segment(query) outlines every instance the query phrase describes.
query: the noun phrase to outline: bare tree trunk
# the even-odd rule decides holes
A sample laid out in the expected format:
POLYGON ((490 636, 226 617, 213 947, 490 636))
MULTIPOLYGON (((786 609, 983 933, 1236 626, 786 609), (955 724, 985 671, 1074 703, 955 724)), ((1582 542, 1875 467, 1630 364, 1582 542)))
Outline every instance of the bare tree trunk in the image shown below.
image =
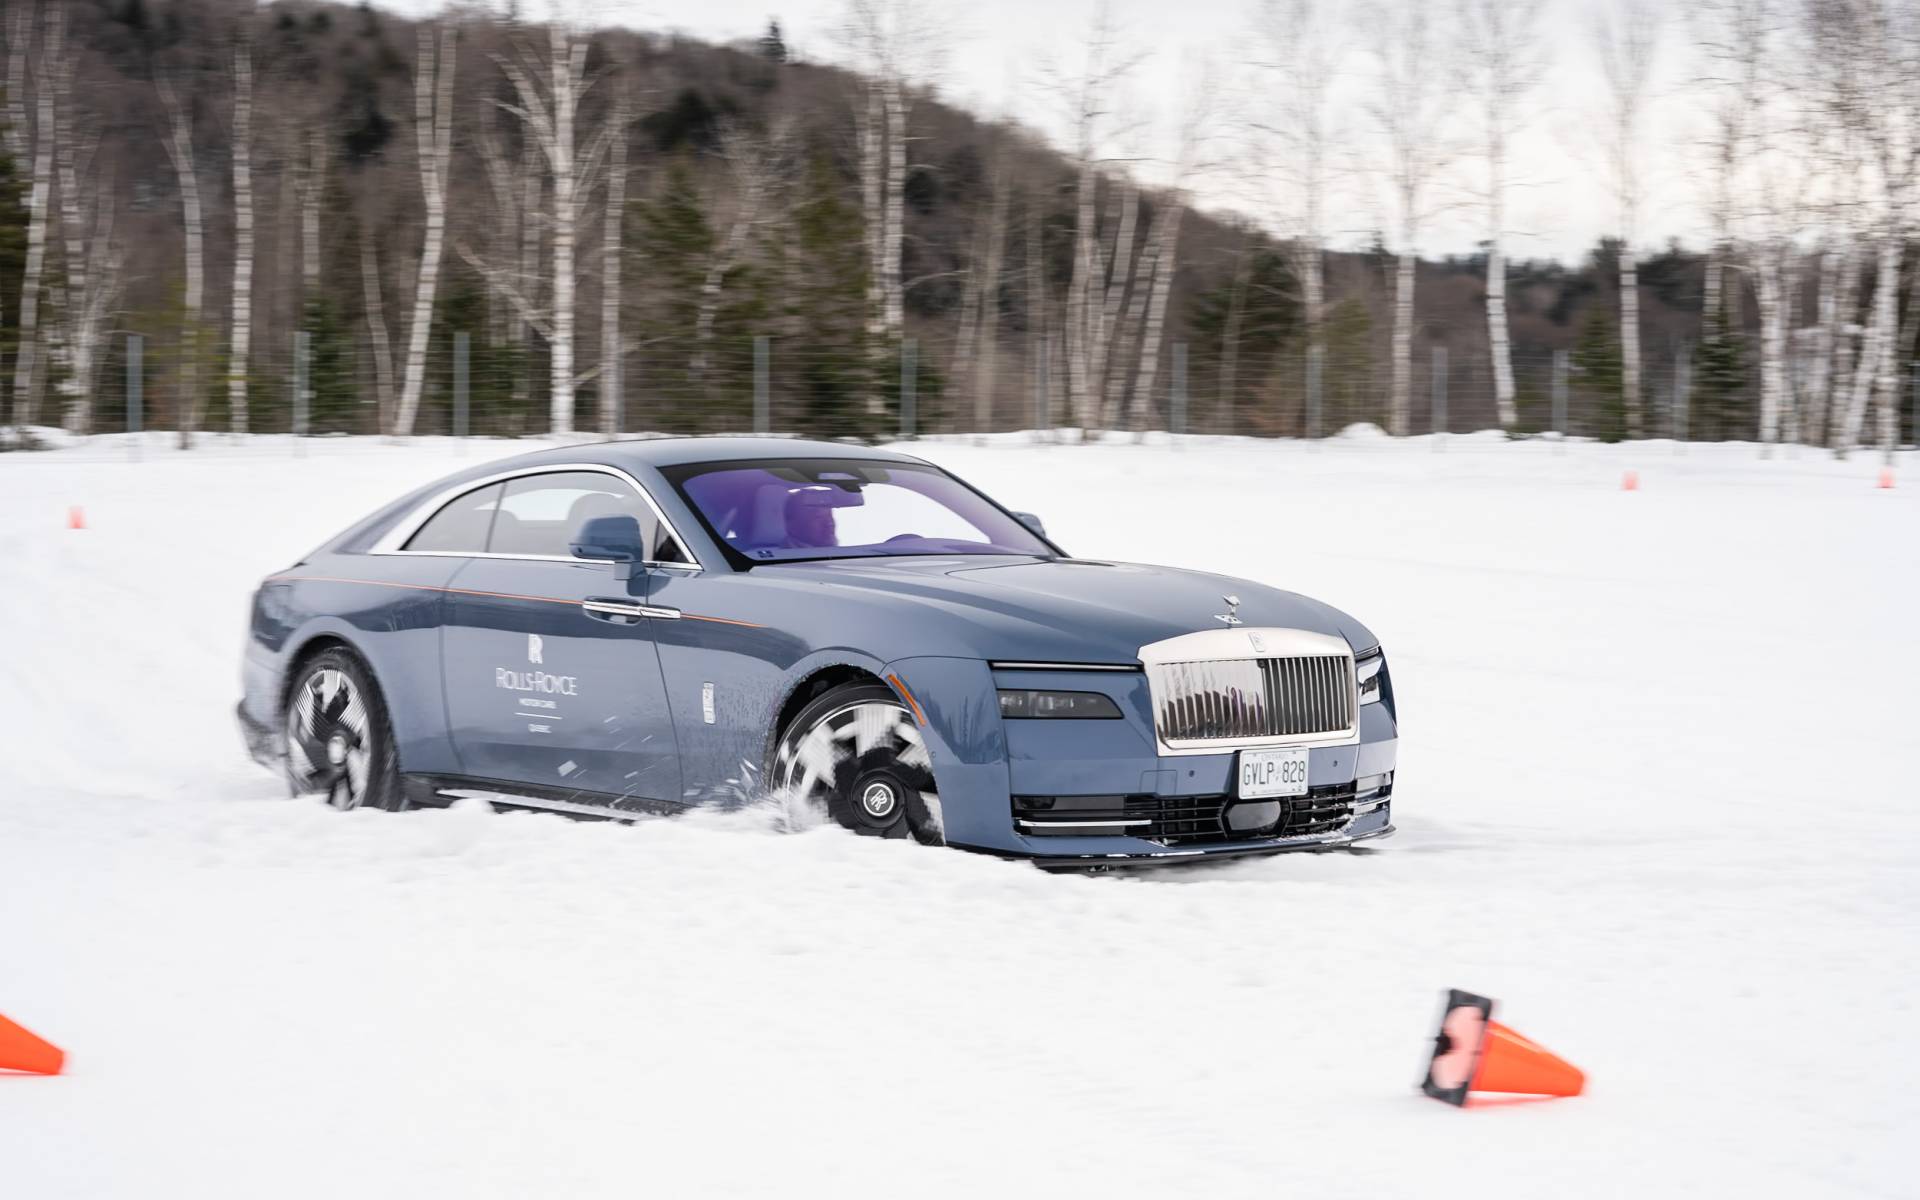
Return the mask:
POLYGON ((1512 430, 1517 420, 1505 291, 1506 287, 1505 262, 1499 241, 1490 242, 1488 254, 1487 283, 1489 337, 1494 377, 1497 418, 1503 429, 1512 430))
MULTIPOLYGON (((23 428, 34 421, 40 380, 36 377, 39 311, 43 281, 53 169, 54 96, 43 70, 37 97, 37 115, 32 133, 33 161, 26 260, 24 264, 13 394, 14 423, 23 428)), ((57 61, 64 49, 64 10, 56 8, 46 16, 42 63, 57 61)), ((25 16, 18 20, 16 38, 24 43, 25 16)), ((23 122, 20 136, 26 136, 23 122)))
POLYGON ((974 416, 976 433, 987 433, 992 426, 994 391, 997 385, 997 359, 1000 318, 999 295, 1005 248, 1007 214, 1011 189, 1008 169, 1003 164, 993 174, 984 271, 976 289, 977 316, 976 321, 977 354, 969 367, 974 394, 974 416))
POLYGON ((1769 449, 1778 440, 1783 394, 1785 386, 1786 316, 1782 286, 1780 257, 1784 250, 1776 245, 1763 248, 1755 265, 1755 278, 1761 329, 1761 391, 1758 435, 1763 447, 1769 449))
MULTIPOLYGON (((869 87, 864 115, 856 119, 861 163, 861 189, 863 232, 868 252, 866 327, 869 354, 874 356, 875 378, 877 383, 879 363, 885 352, 885 249, 887 226, 884 210, 884 108, 878 89, 869 87)), ((877 416, 884 410, 880 394, 870 384, 866 405, 869 416, 877 416)))
POLYGON ((1806 390, 1806 404, 1801 423, 1802 436, 1812 444, 1826 445, 1826 424, 1831 407, 1831 397, 1838 340, 1838 308, 1842 272, 1850 269, 1850 253, 1829 243, 1821 249, 1816 302, 1816 321, 1806 390))
POLYGON ((1406 436, 1410 431, 1411 385, 1411 355, 1416 256, 1409 250, 1403 250, 1397 261, 1392 342, 1392 369, 1389 414, 1389 433, 1395 436, 1406 436))
POLYGON ((1639 321, 1639 301, 1637 285, 1637 255, 1630 241, 1623 240, 1619 254, 1620 315, 1623 370, 1622 374, 1627 436, 1636 439, 1642 435, 1642 368, 1639 321))
POLYGON ((575 149, 575 121, 586 51, 585 41, 571 44, 560 22, 551 27, 553 118, 553 134, 549 152, 554 179, 553 333, 550 358, 551 428, 555 435, 571 434, 573 427, 575 304, 576 275, 575 264, 576 190, 578 183, 575 149))
POLYGON ((418 62, 415 79, 415 135, 425 214, 425 233, 408 336, 404 379, 391 433, 402 438, 412 434, 424 388, 427 354, 446 225, 446 190, 451 147, 453 88, 456 60, 455 32, 451 26, 442 29, 437 58, 432 32, 423 25, 419 32, 418 62))
MULTIPOLYGON (((1143 431, 1153 406, 1152 397, 1157 381, 1158 362, 1163 341, 1165 316, 1177 259, 1178 240, 1185 207, 1180 196, 1174 195, 1167 198, 1168 210, 1164 217, 1164 231, 1154 252, 1154 271, 1138 370, 1135 375, 1130 405, 1132 426, 1136 432, 1143 431)), ((1162 225, 1163 218, 1156 216, 1155 226, 1162 225)))
POLYGON ((1250 231, 1237 255, 1230 288, 1228 309, 1222 325, 1218 387, 1215 403, 1215 432, 1234 433, 1237 425, 1233 418, 1237 408, 1238 388, 1238 365, 1242 326, 1244 322, 1247 293, 1250 286, 1254 252, 1250 231))
POLYGON ((1103 288, 1099 304, 1092 311, 1094 326, 1089 339, 1092 361, 1088 370, 1093 393, 1092 400, 1103 426, 1113 425, 1119 413, 1118 396, 1110 397, 1110 375, 1115 366, 1113 353, 1127 297, 1133 290, 1141 255, 1136 251, 1139 198, 1138 182, 1129 174, 1121 177, 1115 200, 1113 241, 1102 257, 1103 288))
POLYGON ((891 342, 904 337, 904 304, 901 274, 903 235, 907 108, 902 80, 890 73, 882 87, 887 133, 887 157, 882 270, 885 334, 891 342))
MULTIPOLYGON (((246 433, 249 426, 247 378, 252 327, 252 278, 254 262, 254 218, 251 167, 252 97, 253 73, 250 26, 243 32, 235 51, 234 72, 235 83, 233 172, 235 193, 235 223, 236 235, 231 324, 231 352, 228 377, 229 408, 233 432, 246 433)), ((241 19, 250 23, 252 14, 249 10, 241 19)))
POLYGON ((631 104, 623 90, 614 107, 602 234, 602 287, 600 353, 600 425, 602 434, 611 438, 619 432, 622 389, 624 385, 624 368, 621 332, 622 291, 621 275, 625 196, 627 182, 628 128, 632 120, 631 104))
POLYGON ((317 130, 309 131, 301 175, 300 196, 303 305, 317 298, 320 283, 321 261, 321 202, 328 157, 325 135, 317 130))
MULTIPOLYGON (((518 286, 529 291, 526 299, 530 305, 537 300, 544 228, 538 217, 543 189, 543 181, 535 165, 538 157, 537 151, 522 168, 520 223, 520 269, 518 286)), ((533 351, 536 332, 534 325, 516 305, 516 336, 520 346, 521 370, 515 381, 515 400, 517 409, 531 406, 534 390, 534 370, 533 351)))
POLYGON ((163 77, 155 83, 169 120, 169 133, 162 143, 174 168, 182 199, 185 234, 185 289, 179 384, 179 444, 181 449, 190 449, 199 418, 200 333, 203 319, 205 266, 203 206, 195 166, 191 117, 177 97, 170 82, 163 77))
POLYGON ((91 366, 93 330, 86 319, 90 291, 87 223, 77 161, 76 114, 72 93, 73 61, 64 48, 46 63, 55 99, 55 115, 51 129, 64 247, 57 311, 62 320, 54 329, 59 341, 53 358, 65 369, 61 389, 65 399, 65 428, 75 435, 90 433, 93 419, 91 366))
POLYGON ((1092 293, 1098 269, 1098 252, 1095 233, 1097 176, 1089 152, 1082 157, 1077 200, 1074 266, 1067 302, 1067 361, 1070 409, 1074 423, 1084 430, 1096 424, 1095 402, 1090 375, 1091 357, 1092 293))
MULTIPOLYGON (((1026 353, 1030 371, 1037 380, 1041 399, 1051 414, 1051 381, 1042 371, 1043 366, 1050 374, 1051 364, 1042 361, 1046 356, 1048 301, 1044 257, 1044 228, 1037 195, 1030 195, 1027 202, 1025 283, 1026 319, 1026 353)), ((1049 433, 1051 424, 1050 420, 1042 423, 1049 427, 1035 430, 1044 437, 1049 433)))
POLYGON ((1891 230, 1882 230, 1878 238, 1874 301, 1861 348, 1836 449, 1844 453, 1858 445, 1868 403, 1877 390, 1884 403, 1890 403, 1896 384, 1893 340, 1895 332, 1898 282, 1902 250, 1901 239, 1891 230))
POLYGON ((393 412, 394 382, 392 346, 384 316, 383 288, 375 245, 369 232, 363 229, 361 237, 361 269, 365 309, 376 376, 377 428, 390 429, 390 419, 393 412))

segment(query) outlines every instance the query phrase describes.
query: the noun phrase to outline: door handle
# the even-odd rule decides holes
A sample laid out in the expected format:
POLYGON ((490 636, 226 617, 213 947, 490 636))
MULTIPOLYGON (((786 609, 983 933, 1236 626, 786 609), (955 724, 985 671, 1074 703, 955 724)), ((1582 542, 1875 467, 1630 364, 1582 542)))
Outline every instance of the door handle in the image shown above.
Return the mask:
POLYGON ((582 601, 582 608, 588 615, 600 617, 615 617, 637 619, 644 617, 675 619, 681 617, 681 612, 676 608, 660 606, 651 606, 624 599, 590 597, 582 601))

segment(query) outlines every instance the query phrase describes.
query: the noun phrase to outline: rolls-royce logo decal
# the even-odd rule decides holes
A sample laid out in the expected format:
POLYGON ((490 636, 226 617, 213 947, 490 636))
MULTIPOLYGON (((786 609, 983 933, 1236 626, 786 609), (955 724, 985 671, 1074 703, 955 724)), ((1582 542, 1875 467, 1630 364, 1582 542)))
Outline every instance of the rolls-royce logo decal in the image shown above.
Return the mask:
POLYGON ((1249 638, 1252 651, 1256 654, 1264 654, 1266 648, 1262 636, 1257 632, 1249 631, 1249 638))
POLYGON ((529 664, 538 665, 543 665, 543 644, 541 636, 537 634, 528 634, 527 652, 529 664))
POLYGON ((1227 612, 1223 614, 1215 614, 1214 619, 1219 620, 1229 626, 1237 626, 1243 623, 1237 615, 1237 609, 1240 603, 1240 599, 1234 595, 1229 594, 1222 597, 1227 606, 1227 612))

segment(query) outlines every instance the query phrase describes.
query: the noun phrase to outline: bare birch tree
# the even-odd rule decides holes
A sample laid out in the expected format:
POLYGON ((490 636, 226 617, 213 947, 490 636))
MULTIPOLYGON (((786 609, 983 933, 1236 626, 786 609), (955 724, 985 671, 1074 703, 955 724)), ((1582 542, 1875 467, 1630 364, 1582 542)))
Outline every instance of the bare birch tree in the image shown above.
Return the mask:
POLYGON ((1621 0, 1620 4, 1599 10, 1593 30, 1606 85, 1607 114, 1605 151, 1616 204, 1619 238, 1620 325, 1626 430, 1629 437, 1640 437, 1643 431, 1642 365, 1637 264, 1640 209, 1643 201, 1642 144, 1646 112, 1651 99, 1651 79, 1659 38, 1659 17, 1649 0, 1621 0))
POLYGON ((50 132, 54 145, 55 181, 62 234, 61 276, 54 322, 49 330, 56 335, 54 361, 61 368, 66 430, 81 435, 92 432, 95 385, 101 335, 107 313, 118 294, 121 262, 113 232, 115 194, 110 180, 93 178, 93 140, 83 123, 73 88, 75 66, 72 43, 64 42, 46 64, 55 100, 54 119, 50 132))
POLYGON ((625 377, 621 331, 623 242, 625 223, 625 199, 628 180, 628 142, 634 107, 630 96, 623 84, 616 99, 611 116, 612 128, 608 144, 601 254, 602 283, 599 392, 601 433, 609 438, 620 432, 625 377))
POLYGON ((252 328, 252 279, 254 267, 254 214, 252 181, 253 65, 251 24, 253 16, 250 3, 241 15, 242 27, 234 51, 233 179, 235 198, 235 252, 232 297, 230 356, 227 380, 231 426, 234 433, 245 433, 249 426, 247 379, 252 328))
POLYGON ((1877 397, 1880 413, 1879 441, 1890 451, 1897 425, 1896 337, 1899 281, 1904 244, 1912 218, 1916 170, 1920 168, 1920 95, 1916 95, 1920 37, 1911 8, 1897 0, 1810 0, 1807 22, 1819 101, 1858 148, 1864 183, 1860 221, 1874 264, 1873 300, 1842 408, 1828 422, 1832 448, 1843 455, 1858 444, 1867 408, 1877 397))
POLYGON ((949 33, 939 0, 848 0, 841 34, 863 79, 863 95, 854 108, 864 228, 869 262, 869 334, 875 354, 882 354, 904 334, 904 293, 902 266, 910 88, 935 76, 943 60, 949 33))
POLYGON ((364 311, 375 372, 377 427, 386 428, 394 411, 395 384, 392 343, 385 315, 384 286, 374 232, 362 227, 360 241, 360 264, 364 311))
POLYGON ((1188 63, 1183 93, 1186 98, 1175 133, 1171 180, 1154 212, 1146 251, 1152 267, 1144 289, 1147 299, 1137 367, 1133 377, 1129 403, 1131 427, 1137 432, 1144 432, 1153 404, 1172 282, 1178 262, 1179 236, 1194 176, 1202 168, 1217 111, 1217 64, 1199 58, 1188 63))
POLYGON ((1124 171, 1109 190, 1114 193, 1113 248, 1104 250, 1099 239, 1098 202, 1100 185, 1106 170, 1121 86, 1144 56, 1122 50, 1109 6, 1104 0, 1095 7, 1081 72, 1071 80, 1055 80, 1054 89, 1063 99, 1072 131, 1072 153, 1076 176, 1076 213, 1073 264, 1065 314, 1066 360, 1070 406, 1074 422, 1084 430, 1101 423, 1105 412, 1104 386, 1106 362, 1116 317, 1133 270, 1132 220, 1137 210, 1137 183, 1124 171))
POLYGON ((199 372, 201 352, 199 340, 203 319, 205 277, 204 212, 196 165, 192 118, 166 74, 159 74, 154 81, 168 124, 162 143, 175 174, 181 198, 184 233, 185 278, 178 386, 179 446, 184 449, 190 448, 199 417, 200 395, 199 372))
MULTIPOLYGON (((13 386, 14 425, 23 429, 35 420, 40 381, 36 373, 39 344, 39 312, 42 298, 53 175, 55 104, 49 64, 60 60, 64 52, 65 9, 55 6, 45 13, 40 51, 34 76, 35 114, 31 127, 24 121, 25 105, 20 105, 21 122, 16 136, 31 144, 32 156, 28 236, 18 320, 18 339, 13 386)), ((16 13, 10 30, 14 59, 9 79, 24 97, 31 13, 16 13)))
POLYGON ((1416 269, 1421 233, 1433 207, 1432 185, 1450 156, 1444 140, 1447 118, 1447 88, 1442 43, 1427 5, 1420 0, 1400 0, 1370 9, 1376 65, 1371 111, 1384 139, 1387 158, 1384 171, 1395 221, 1396 262, 1388 432, 1401 437, 1410 432, 1412 350, 1416 269))
POLYGON ((709 374, 714 336, 726 279, 743 263, 757 233, 774 219, 774 206, 789 165, 790 125, 778 120, 765 134, 757 134, 734 122, 723 126, 719 135, 719 153, 729 172, 731 207, 724 220, 724 234, 707 260, 696 302, 694 346, 688 373, 697 388, 711 389, 709 374))
POLYGON ((412 434, 424 387, 427 353, 446 226, 446 194, 450 158, 456 48, 455 31, 451 25, 442 27, 437 51, 433 32, 423 24, 418 35, 418 57, 415 75, 415 141, 425 214, 425 228, 408 337, 403 382, 391 432, 402 438, 412 434))
POLYGON ((1486 225, 1487 315, 1497 417, 1502 428, 1512 430, 1516 419, 1515 392, 1506 301, 1505 220, 1510 148, 1529 111, 1529 96, 1539 82, 1547 63, 1539 34, 1540 0, 1457 0, 1462 56, 1468 79, 1485 169, 1483 201, 1486 225))
POLYGON ((1254 128, 1269 142, 1261 164, 1275 179, 1269 206, 1287 243, 1300 286, 1310 359, 1324 364, 1326 347, 1325 252, 1328 202, 1342 170, 1337 148, 1343 131, 1331 91, 1348 53, 1341 27, 1322 0, 1263 0, 1257 11, 1253 43, 1262 103, 1253 117, 1254 128))
MULTIPOLYGON (((514 88, 517 102, 501 106, 519 118, 545 163, 551 182, 550 224, 552 232, 551 303, 545 320, 538 320, 526 296, 509 288, 516 309, 547 337, 549 346, 550 428, 559 436, 573 432, 576 335, 576 238, 582 204, 606 147, 611 125, 604 125, 583 149, 576 137, 580 102, 588 87, 585 70, 589 42, 556 17, 548 27, 548 52, 544 65, 523 54, 524 63, 501 56, 496 60, 514 88)), ((482 268, 493 280, 503 278, 499 267, 482 268)))

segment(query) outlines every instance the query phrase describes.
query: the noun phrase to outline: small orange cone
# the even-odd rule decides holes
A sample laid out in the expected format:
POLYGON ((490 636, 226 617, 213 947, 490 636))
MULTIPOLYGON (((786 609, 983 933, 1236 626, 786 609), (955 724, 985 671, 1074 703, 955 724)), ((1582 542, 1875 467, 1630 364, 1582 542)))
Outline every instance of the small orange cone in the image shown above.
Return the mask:
POLYGON ((87 527, 82 506, 75 505, 69 507, 68 520, 68 529, 73 530, 83 530, 87 527))
POLYGON ((1638 491, 1639 481, 1637 471, 1630 469, 1624 472, 1621 485, 1622 491, 1638 491))
POLYGON ((1883 467, 1879 473, 1877 487, 1881 489, 1892 489, 1895 485, 1892 467, 1883 467))
POLYGON ((1551 1096, 1573 1096, 1582 1093, 1586 1076, 1580 1070, 1534 1042, 1491 1019, 1494 1001, 1455 989, 1450 992, 1422 1090, 1428 1096, 1464 1107, 1469 1092, 1491 1092, 1551 1096))
POLYGON ((61 1074, 64 1066, 65 1056, 63 1051, 0 1015, 0 1071, 13 1071, 47 1075, 61 1074))

